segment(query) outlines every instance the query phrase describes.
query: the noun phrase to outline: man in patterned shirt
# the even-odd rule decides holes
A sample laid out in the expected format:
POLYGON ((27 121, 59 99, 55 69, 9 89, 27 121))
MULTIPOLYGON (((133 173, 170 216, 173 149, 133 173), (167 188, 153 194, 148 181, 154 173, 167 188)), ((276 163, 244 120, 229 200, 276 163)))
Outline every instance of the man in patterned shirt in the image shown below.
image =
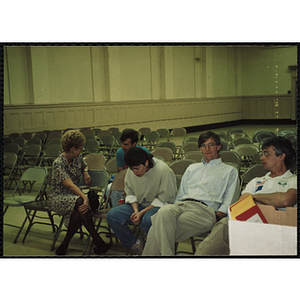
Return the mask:
MULTIPOLYGON (((265 169, 269 171, 265 176, 252 179, 247 185, 242 193, 241 199, 251 194, 255 202, 262 204, 275 206, 279 210, 283 210, 288 206, 296 206, 297 200, 297 176, 289 171, 289 168, 293 166, 295 155, 295 151, 290 141, 282 137, 274 137, 263 140, 261 161, 265 169)), ((214 226, 210 234, 204 241, 200 243, 195 253, 198 256, 212 256, 229 255, 228 224, 228 218, 224 218, 214 226)))
POLYGON ((175 243, 182 241, 194 235, 200 235, 210 231, 215 223, 227 215, 228 207, 238 199, 239 185, 238 171, 235 168, 224 163, 219 157, 218 152, 221 147, 220 139, 218 135, 209 131, 200 135, 198 142, 199 148, 203 155, 203 159, 201 163, 196 163, 189 166, 183 176, 179 190, 175 200, 174 204, 164 206, 151 218, 152 226, 149 231, 143 255, 156 255, 169 256, 175 254, 175 243))

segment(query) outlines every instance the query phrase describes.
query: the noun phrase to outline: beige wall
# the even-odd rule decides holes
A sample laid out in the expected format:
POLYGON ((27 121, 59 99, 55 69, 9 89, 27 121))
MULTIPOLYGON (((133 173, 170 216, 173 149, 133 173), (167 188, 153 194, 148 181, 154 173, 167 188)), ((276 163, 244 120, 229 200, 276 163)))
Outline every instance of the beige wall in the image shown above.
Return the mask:
POLYGON ((5 133, 74 127, 125 125, 153 124, 152 128, 190 126, 236 120, 262 118, 270 119, 277 118, 290 119, 292 112, 291 95, 287 95, 287 91, 291 89, 291 74, 288 66, 297 64, 297 47, 271 47, 267 49, 259 47, 195 46, 102 46, 31 47, 4 47, 4 105, 5 133), (262 104, 266 104, 267 109, 260 110, 262 104))

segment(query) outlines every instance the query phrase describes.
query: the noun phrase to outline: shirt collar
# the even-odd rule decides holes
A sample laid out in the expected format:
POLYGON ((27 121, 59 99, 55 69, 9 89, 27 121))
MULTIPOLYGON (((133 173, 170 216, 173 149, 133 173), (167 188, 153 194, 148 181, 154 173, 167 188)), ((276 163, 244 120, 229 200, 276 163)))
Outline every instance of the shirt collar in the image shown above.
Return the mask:
POLYGON ((217 158, 219 159, 214 159, 209 162, 207 162, 203 159, 202 158, 202 163, 205 165, 216 165, 222 163, 222 162, 221 158, 217 158))
MULTIPOLYGON (((288 169, 285 173, 279 176, 273 177, 274 178, 288 178, 294 174, 289 170, 288 169)), ((264 176, 267 178, 271 178, 270 176, 271 172, 269 172, 264 176)))

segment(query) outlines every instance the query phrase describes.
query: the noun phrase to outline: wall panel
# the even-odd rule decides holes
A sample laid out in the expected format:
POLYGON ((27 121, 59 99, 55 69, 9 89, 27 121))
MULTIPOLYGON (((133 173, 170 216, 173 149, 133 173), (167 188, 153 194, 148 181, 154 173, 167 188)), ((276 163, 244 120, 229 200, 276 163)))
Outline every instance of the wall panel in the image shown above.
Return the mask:
POLYGON ((272 95, 274 96, 242 97, 232 97, 201 99, 168 100, 155 103, 157 101, 137 101, 113 103, 88 103, 74 104, 70 107, 66 105, 38 105, 16 106, 6 106, 4 110, 5 134, 9 134, 13 132, 37 131, 72 128, 93 127, 99 127, 106 130, 110 127, 119 127, 121 130, 128 127, 138 129, 145 126, 149 127, 153 130, 160 128, 167 128, 196 126, 231 121, 246 119, 291 119, 291 95, 272 95))
POLYGON ((47 105, 6 106, 4 111, 5 129, 5 135, 14 132, 36 131, 72 128, 93 127, 99 127, 105 129, 114 126, 121 128, 130 127, 138 129, 147 125, 153 130, 164 127, 169 128, 195 126, 211 123, 216 123, 226 121, 230 121, 242 118, 242 98, 223 99, 219 99, 199 99, 169 100, 156 103, 156 101, 139 101, 112 103, 101 103, 96 104, 90 103, 72 104, 72 107, 63 104, 47 105), (20 122, 17 126, 16 119, 20 122), (227 110, 224 112, 220 107, 227 110))

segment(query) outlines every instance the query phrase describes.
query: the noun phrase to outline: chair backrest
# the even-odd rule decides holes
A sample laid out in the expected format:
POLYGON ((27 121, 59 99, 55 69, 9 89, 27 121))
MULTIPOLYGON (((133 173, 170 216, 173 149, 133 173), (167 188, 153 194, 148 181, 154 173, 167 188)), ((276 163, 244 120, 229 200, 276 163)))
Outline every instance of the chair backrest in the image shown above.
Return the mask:
POLYGON ((97 134, 103 129, 99 128, 93 128, 95 136, 99 135, 97 134))
POLYGON ((3 167, 4 167, 3 174, 4 176, 8 176, 7 180, 9 180, 10 177, 16 164, 17 160, 17 155, 15 153, 7 152, 5 154, 4 152, 3 167))
POLYGON ((158 132, 156 131, 150 131, 152 132, 147 132, 144 136, 143 141, 143 145, 151 149, 152 149, 157 146, 158 142, 159 142, 160 136, 158 132))
POLYGON ((157 143, 160 137, 159 133, 156 131, 150 131, 152 132, 147 132, 144 137, 144 140, 147 142, 155 142, 157 143))
POLYGON ((265 175, 268 171, 266 170, 262 164, 256 164, 247 168, 242 178, 242 182, 241 187, 243 187, 248 183, 254 178, 257 177, 261 177, 265 175))
POLYGON ((227 139, 227 133, 223 132, 214 132, 219 136, 220 140, 221 138, 225 140, 227 139))
POLYGON ((170 164, 170 168, 174 171, 174 173, 179 175, 183 175, 186 170, 188 166, 194 163, 196 163, 196 161, 191 159, 187 159, 183 160, 178 160, 170 164))
POLYGON ((232 133, 230 136, 230 139, 233 140, 240 137, 248 137, 247 133, 239 132, 234 132, 236 133, 232 133))
POLYGON ((180 136, 185 137, 186 135, 186 129, 182 127, 178 128, 176 128, 172 129, 170 136, 180 136))
POLYGON ((89 128, 81 128, 80 131, 81 132, 85 135, 95 135, 95 133, 93 129, 89 128))
POLYGON ((84 156, 84 160, 87 164, 89 169, 92 170, 102 170, 104 167, 106 163, 106 159, 104 155, 102 154, 95 153, 91 153, 84 156))
POLYGON ((14 140, 15 138, 20 137, 20 133, 13 133, 9 134, 9 136, 10 137, 14 140))
POLYGON ((115 137, 113 135, 109 134, 110 135, 105 135, 100 138, 99 141, 100 141, 100 145, 110 146, 114 145, 115 141, 115 137))
POLYGON ((103 138, 101 137, 109 135, 113 132, 110 130, 102 130, 97 134, 97 138, 103 138))
POLYGON ((45 132, 38 132, 34 134, 33 138, 37 138, 41 140, 43 144, 46 140, 47 138, 47 133, 45 132))
POLYGON ((110 174, 114 174, 118 173, 118 170, 116 162, 116 157, 111 158, 109 161, 107 161, 104 167, 105 170, 110 174))
POLYGON ((260 158, 261 158, 261 156, 259 152, 258 152, 254 154, 251 161, 251 164, 258 164, 258 163, 262 164, 262 162, 260 158))
POLYGON ((84 134, 84 135, 86 139, 86 141, 91 140, 96 140, 96 136, 93 134, 84 134))
POLYGON ((51 138, 51 139, 47 141, 45 146, 46 148, 50 146, 55 144, 57 145, 61 145, 61 138, 51 138))
POLYGON ((295 130, 291 129, 280 129, 277 133, 278 136, 286 137, 284 136, 288 134, 293 134, 297 135, 297 132, 295 130))
POLYGON ((25 138, 26 140, 30 140, 28 139, 32 138, 32 133, 30 132, 25 132, 20 135, 25 138))
MULTIPOLYGON (((102 189, 102 192, 105 192, 106 189, 110 178, 109 174, 104 170, 90 169, 89 168, 88 172, 91 178, 92 183, 90 187, 98 187, 102 189)), ((79 181, 79 187, 85 186, 84 185, 83 178, 82 174, 79 181)))
POLYGON ((92 152, 97 153, 99 150, 100 143, 96 140, 94 139, 90 139, 89 141, 88 139, 84 145, 84 150, 88 152, 92 152))
POLYGON ((273 137, 277 135, 273 132, 269 131, 261 131, 263 132, 259 132, 256 137, 258 143, 260 143, 266 138, 273 137))
POLYGON ((237 146, 241 144, 252 144, 252 140, 250 138, 246 137, 239 137, 235 138, 235 139, 231 141, 231 148, 233 148, 233 149, 237 146))
POLYGON ((26 146, 28 146, 32 144, 42 145, 43 143, 41 139, 39 138, 31 138, 27 141, 26 146))
POLYGON ((143 127, 138 130, 140 131, 142 136, 144 136, 146 133, 151 132, 151 128, 147 127, 143 127))
POLYGON ((43 182, 44 184, 47 175, 48 173, 46 169, 42 167, 31 167, 27 169, 26 169, 22 175, 21 177, 21 181, 28 181, 39 182, 43 182))
POLYGON ((111 127, 107 130, 110 130, 112 132, 119 132, 119 128, 117 127, 111 127))
POLYGON ((229 143, 222 138, 220 139, 221 143, 221 147, 219 151, 228 151, 230 150, 230 146, 229 143))
POLYGON ((26 141, 24 137, 18 137, 14 139, 14 143, 17 143, 21 148, 25 146, 26 142, 26 141))
POLYGON ((169 138, 170 134, 169 130, 166 128, 161 128, 156 130, 159 134, 161 139, 162 138, 169 138))
POLYGON ((250 144, 240 144, 235 147, 234 150, 236 152, 241 156, 248 156, 253 157, 258 151, 259 153, 259 149, 256 145, 250 144))
POLYGON ((59 156, 59 154, 62 149, 62 148, 61 144, 55 144, 48 146, 44 151, 44 156, 47 157, 55 158, 59 156))
POLYGON ((184 143, 181 147, 180 149, 183 154, 191 151, 197 151, 197 150, 199 151, 198 143, 196 142, 186 142, 188 143, 184 143))
POLYGON ((191 136, 190 137, 186 137, 186 139, 184 141, 185 145, 187 143, 197 143, 198 145, 198 141, 199 137, 191 136))
POLYGON ((4 145, 4 152, 11 152, 16 154, 17 155, 19 154, 20 150, 20 146, 18 144, 13 142, 14 143, 10 143, 6 145, 4 145))
POLYGON ((197 151, 190 151, 184 154, 183 159, 192 159, 196 161, 197 162, 201 162, 203 158, 203 154, 199 150, 197 151))
POLYGON ((269 130, 261 129, 256 131, 255 131, 252 136, 252 139, 253 143, 259 143, 259 140, 257 138, 259 134, 263 133, 267 133, 268 136, 270 132, 269 130))
POLYGON ((36 166, 40 164, 39 161, 42 148, 41 145, 35 144, 31 144, 26 148, 22 157, 22 161, 25 157, 25 164, 29 164, 33 166, 36 166))
POLYGON ((62 135, 61 131, 58 131, 54 130, 56 131, 51 131, 48 136, 47 139, 49 141, 54 138, 57 138, 61 139, 62 135))
POLYGON ((13 138, 8 136, 9 137, 4 137, 3 140, 3 144, 6 145, 12 143, 14 141, 13 138))
POLYGON ((125 185, 125 176, 127 171, 128 170, 124 169, 123 170, 116 174, 112 183, 110 191, 124 191, 125 185))
POLYGON ((45 183, 48 173, 46 169, 42 167, 29 167, 29 168, 25 170, 17 184, 17 185, 13 193, 13 197, 18 190, 19 192, 20 184, 24 182, 23 186, 24 186, 22 191, 23 193, 26 187, 26 186, 30 186, 30 191, 31 191, 33 184, 39 184, 37 192, 37 198, 41 196, 41 191, 45 183), (31 185, 27 185, 28 182, 31 182, 31 185))
POLYGON ((232 162, 238 165, 238 166, 240 170, 241 164, 241 158, 239 154, 237 152, 233 151, 221 151, 220 150, 219 155, 223 162, 232 162))
POLYGON ((227 134, 227 138, 231 136, 231 134, 239 132, 244 133, 246 133, 244 129, 240 128, 234 128, 229 130, 228 130, 227 134))
POLYGON ((170 141, 164 141, 166 142, 162 142, 157 145, 157 147, 167 147, 171 149, 174 155, 177 153, 177 146, 174 142, 170 141))
POLYGON ((108 184, 110 177, 108 173, 104 170, 100 170, 90 169, 88 171, 90 175, 92 180, 92 185, 90 186, 95 186, 103 188, 106 188, 108 184))
POLYGON ((163 158, 165 162, 169 162, 168 163, 172 162, 173 158, 173 152, 170 148, 166 147, 158 147, 151 151, 151 152, 154 157, 156 157, 158 156, 163 158))
POLYGON ((115 145, 116 147, 120 147, 121 145, 120 136, 121 138, 122 132, 118 131, 112 131, 111 136, 112 134, 115 138, 115 145))
POLYGON ((10 167, 14 166, 17 160, 17 155, 15 153, 9 152, 4 152, 4 157, 3 161, 4 167, 10 167))
POLYGON ((111 195, 113 191, 124 191, 125 187, 125 176, 127 171, 128 170, 124 169, 123 170, 116 174, 111 185, 109 192, 107 196, 104 204, 102 208, 105 209, 108 207, 108 203, 111 203, 111 195))

